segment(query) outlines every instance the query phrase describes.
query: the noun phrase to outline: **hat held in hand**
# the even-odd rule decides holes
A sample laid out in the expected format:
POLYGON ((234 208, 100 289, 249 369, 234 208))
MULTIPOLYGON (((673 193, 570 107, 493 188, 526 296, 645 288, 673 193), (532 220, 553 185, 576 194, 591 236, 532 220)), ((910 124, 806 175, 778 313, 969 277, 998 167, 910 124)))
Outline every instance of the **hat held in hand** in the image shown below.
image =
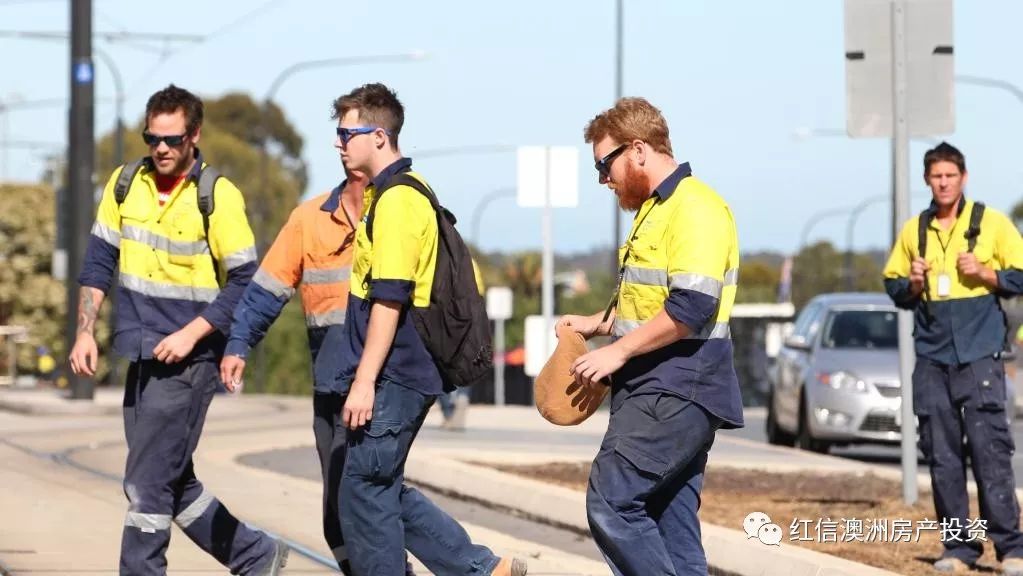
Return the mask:
POLYGON ((576 382, 570 371, 573 364, 579 357, 588 352, 584 338, 577 332, 566 326, 559 326, 557 330, 558 342, 556 349, 534 381, 534 398, 537 409, 544 418, 554 424, 565 426, 579 424, 595 412, 603 401, 609 389, 607 380, 582 386, 576 382))

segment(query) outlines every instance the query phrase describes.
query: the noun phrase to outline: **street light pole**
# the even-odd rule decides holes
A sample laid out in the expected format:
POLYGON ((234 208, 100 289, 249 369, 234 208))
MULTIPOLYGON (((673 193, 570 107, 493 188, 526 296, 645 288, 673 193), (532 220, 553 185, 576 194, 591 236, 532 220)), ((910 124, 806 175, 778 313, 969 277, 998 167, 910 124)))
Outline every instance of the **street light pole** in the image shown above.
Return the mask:
POLYGON ((514 188, 500 188, 489 193, 480 199, 477 203, 473 211, 471 218, 471 241, 474 247, 479 251, 479 245, 480 223, 483 212, 493 201, 503 198, 515 197, 517 190, 514 188))
MULTIPOLYGON (((614 99, 616 103, 623 95, 623 72, 624 64, 623 60, 624 38, 623 22, 624 12, 623 0, 615 0, 616 15, 615 20, 616 47, 615 56, 615 76, 614 99)), ((619 270, 618 255, 618 248, 621 241, 621 215, 617 199, 613 194, 612 196, 613 224, 613 239, 611 247, 611 269, 612 279, 616 278, 619 270)))
POLYGON ((970 75, 955 75, 955 82, 998 89, 1008 92, 1023 104, 1023 90, 1014 84, 1004 80, 992 78, 970 75))
POLYGON ((124 161, 124 128, 123 123, 125 95, 124 87, 122 77, 118 68, 112 57, 106 52, 98 48, 94 48, 94 52, 104 63, 111 74, 115 89, 115 117, 114 165, 121 165, 124 161))
POLYGON ((889 199, 889 195, 883 194, 866 198, 862 202, 851 209, 846 227, 846 240, 845 263, 846 288, 850 292, 855 290, 853 241, 855 226, 858 219, 862 212, 873 204, 879 202, 889 199))
POLYGON ((809 235, 813 228, 821 221, 825 219, 841 215, 847 214, 851 208, 847 207, 824 210, 813 214, 804 225, 800 237, 800 241, 799 248, 800 252, 807 246, 809 235))

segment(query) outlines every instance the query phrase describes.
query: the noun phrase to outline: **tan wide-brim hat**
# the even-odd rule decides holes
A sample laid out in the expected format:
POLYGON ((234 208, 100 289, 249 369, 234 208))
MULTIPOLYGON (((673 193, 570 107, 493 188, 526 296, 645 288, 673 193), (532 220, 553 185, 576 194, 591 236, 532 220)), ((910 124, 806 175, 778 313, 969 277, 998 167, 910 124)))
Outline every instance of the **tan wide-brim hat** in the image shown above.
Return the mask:
POLYGON ((557 425, 567 426, 579 424, 595 412, 602 403, 610 387, 604 383, 595 383, 588 385, 579 385, 569 371, 575 360, 588 351, 584 338, 569 327, 558 327, 558 343, 556 349, 534 381, 534 398, 537 409, 545 419, 557 425))

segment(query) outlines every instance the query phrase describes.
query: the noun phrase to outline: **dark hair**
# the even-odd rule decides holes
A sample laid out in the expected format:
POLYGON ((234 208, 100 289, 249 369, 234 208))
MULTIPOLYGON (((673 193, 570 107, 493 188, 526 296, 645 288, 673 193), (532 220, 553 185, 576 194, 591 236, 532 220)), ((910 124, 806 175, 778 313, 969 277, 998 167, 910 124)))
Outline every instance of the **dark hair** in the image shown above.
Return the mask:
POLYGON ((958 168, 961 173, 966 174, 966 167, 965 158, 960 150, 946 142, 942 141, 941 143, 926 152, 924 156, 924 173, 925 179, 929 174, 930 167, 935 163, 944 161, 954 163, 958 168))
POLYGON ((194 134, 201 126, 203 122, 204 107, 202 102, 197 96, 186 90, 171 84, 165 88, 153 94, 146 103, 146 122, 147 128, 149 119, 158 114, 172 114, 179 110, 183 111, 186 122, 186 129, 188 134, 194 134))
POLYGON ((395 92, 383 84, 379 83, 371 83, 359 87, 347 94, 336 99, 333 104, 332 119, 339 119, 352 110, 357 110, 360 122, 380 127, 389 133, 393 149, 397 147, 398 137, 404 122, 404 109, 395 92))

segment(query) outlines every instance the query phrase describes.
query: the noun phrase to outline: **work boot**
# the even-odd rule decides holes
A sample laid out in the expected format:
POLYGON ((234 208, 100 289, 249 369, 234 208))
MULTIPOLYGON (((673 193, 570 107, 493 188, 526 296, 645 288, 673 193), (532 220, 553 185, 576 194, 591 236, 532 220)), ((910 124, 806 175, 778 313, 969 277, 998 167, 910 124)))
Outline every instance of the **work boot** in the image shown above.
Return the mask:
POLYGON ((943 557, 934 563, 934 569, 941 573, 946 573, 950 574, 955 573, 964 573, 969 571, 970 567, 963 561, 955 557, 943 557))
POLYGON ((1007 558, 1002 561, 1002 576, 1023 576, 1023 558, 1015 557, 1007 558))
POLYGON ((503 557, 491 573, 491 576, 526 576, 528 568, 524 560, 517 558, 508 559, 503 557))
POLYGON ((271 560, 266 566, 256 573, 257 576, 277 576, 282 573, 282 569, 286 566, 290 549, 286 543, 280 540, 274 539, 274 548, 271 560))

